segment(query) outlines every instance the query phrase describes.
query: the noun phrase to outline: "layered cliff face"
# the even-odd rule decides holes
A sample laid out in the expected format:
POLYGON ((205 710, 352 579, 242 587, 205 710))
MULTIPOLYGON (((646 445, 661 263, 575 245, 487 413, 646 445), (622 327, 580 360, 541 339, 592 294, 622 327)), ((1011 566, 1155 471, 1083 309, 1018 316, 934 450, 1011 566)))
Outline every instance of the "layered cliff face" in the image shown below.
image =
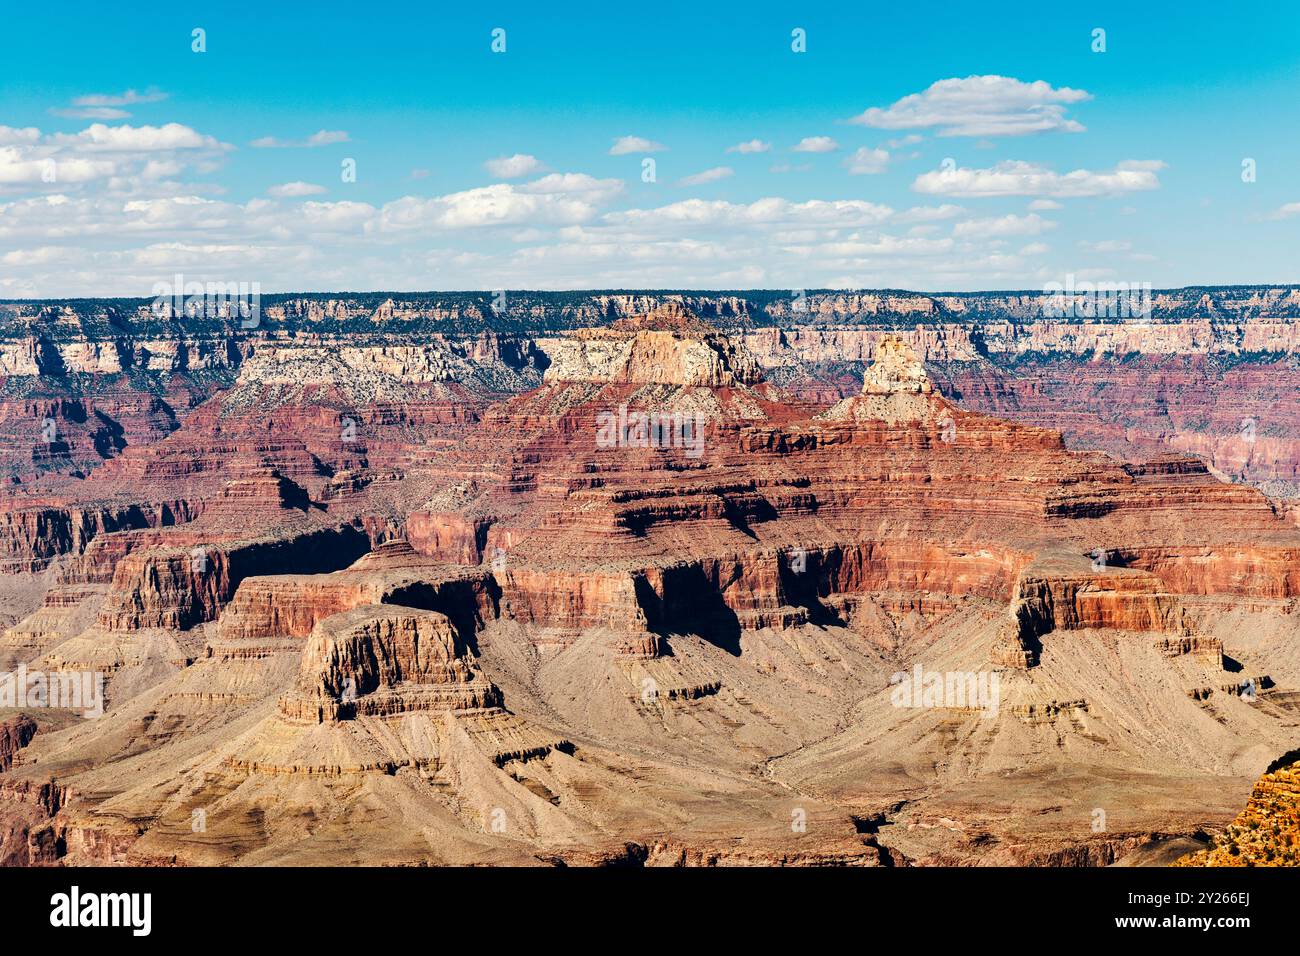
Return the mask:
MULTIPOLYGON (((17 485, 0 540, 11 578, 44 594, 35 610, 0 636, 0 660, 51 670, 106 673, 108 713, 30 737, 0 779, 0 836, 6 861, 20 863, 1008 863, 1111 862, 1151 836, 1226 823, 1271 754, 1285 749, 1297 705, 1300 532, 1284 506, 1182 454, 1137 463, 1073 449, 1057 430, 982 414, 945 389, 933 356, 955 340, 934 330, 865 329, 855 358, 846 331, 802 329, 843 336, 837 376, 873 359, 835 402, 774 384, 817 372, 823 358, 790 356, 792 332, 726 335, 680 300, 614 294, 530 319, 571 323, 589 307, 610 324, 524 346, 498 332, 410 347, 366 342, 346 354, 325 344, 331 327, 386 329, 448 318, 488 322, 490 309, 303 299, 270 305, 296 335, 255 341, 239 354, 232 380, 153 445, 130 445, 82 479, 43 478, 43 497, 17 485)), ((810 296, 813 315, 916 319, 1001 308, 1032 316, 1032 300, 810 296)), ((709 316, 756 325, 759 311, 741 296, 699 298, 709 316)), ((1286 297, 1264 297, 1215 312, 1252 322, 1289 307, 1286 297)), ((1161 299, 1164 315, 1204 304, 1161 299)))
POLYGON ((544 378, 546 382, 595 382, 617 384, 654 384, 719 388, 753 384, 761 378, 756 362, 746 350, 739 349, 717 331, 690 314, 679 303, 669 303, 645 315, 616 321, 607 329, 578 330, 571 338, 556 341, 549 353, 550 364, 544 378))
POLYGON ((0 772, 8 770, 13 763, 19 751, 28 744, 35 735, 37 730, 36 722, 23 713, 0 721, 0 772))
POLYGON ((336 431, 345 417, 378 439, 396 424, 424 428, 426 419, 470 415, 503 394, 531 390, 553 363, 552 380, 617 380, 617 368, 655 367, 626 353, 632 339, 590 328, 667 310, 694 314, 737 339, 751 367, 731 368, 716 344, 704 343, 695 355, 672 355, 686 341, 666 328, 639 347, 708 385, 753 381, 756 371, 794 396, 826 406, 855 393, 882 337, 896 334, 915 350, 945 393, 972 410, 1061 430, 1072 447, 1102 449, 1135 461, 1172 449, 1204 456, 1219 472, 1292 498, 1300 485, 1300 433, 1295 432, 1300 290, 1290 287, 1243 287, 1154 291, 1148 313, 1113 315, 1084 296, 1057 303, 1051 295, 1029 292, 930 296, 904 292, 698 293, 521 293, 506 295, 266 296, 258 326, 154 312, 147 301, 0 304, 0 459, 22 497, 60 487, 59 476, 87 474, 127 449, 152 445, 168 435, 198 407, 238 382, 235 405, 312 401, 334 410, 336 431))

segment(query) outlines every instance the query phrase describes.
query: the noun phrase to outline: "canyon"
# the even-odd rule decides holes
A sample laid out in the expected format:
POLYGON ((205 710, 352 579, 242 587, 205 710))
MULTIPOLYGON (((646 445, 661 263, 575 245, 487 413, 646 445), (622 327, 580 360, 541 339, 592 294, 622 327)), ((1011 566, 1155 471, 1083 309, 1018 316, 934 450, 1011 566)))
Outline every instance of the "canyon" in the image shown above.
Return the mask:
POLYGON ((154 310, 143 299, 0 303, 0 626, 0 668, 105 674, 108 712, 88 720, 51 707, 0 711, 0 860, 9 865, 151 864, 910 865, 1096 865, 1165 855, 1229 828, 1262 771, 1295 745, 1300 721, 1300 435, 1300 288, 1236 288, 1157 291, 1149 317, 1047 317, 1038 293, 513 293, 498 310, 489 294, 263 296, 259 327, 154 310), (890 691, 914 666, 938 675, 995 674, 998 705, 897 707, 890 691), (689 444, 646 422, 691 422, 689 444))

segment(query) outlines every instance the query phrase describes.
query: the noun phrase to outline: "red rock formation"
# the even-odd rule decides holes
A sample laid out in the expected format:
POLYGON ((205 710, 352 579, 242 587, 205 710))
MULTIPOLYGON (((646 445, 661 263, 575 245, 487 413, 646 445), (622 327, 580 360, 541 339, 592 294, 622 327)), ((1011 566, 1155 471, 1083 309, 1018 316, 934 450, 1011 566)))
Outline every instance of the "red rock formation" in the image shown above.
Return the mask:
POLYGON ((478 710, 501 706, 501 693, 480 675, 451 622, 442 613, 389 606, 367 605, 326 618, 316 626, 303 651, 303 661, 296 692, 280 701, 281 712, 292 718, 322 722, 362 716, 390 716, 417 711, 478 710))
MULTIPOLYGON (((1259 709, 1230 692, 1197 698, 1188 692, 1233 682, 1222 655, 1234 623, 1215 602, 1268 623, 1245 673, 1262 675, 1285 630, 1300 530, 1257 490, 1221 482, 1199 461, 1176 455, 1141 465, 1069 450, 1058 431, 979 415, 941 394, 902 337, 876 336, 864 385, 822 414, 784 399, 744 348, 674 307, 546 345, 551 361, 540 387, 487 406, 458 380, 472 355, 503 362, 504 342, 482 338, 471 348, 370 345, 334 356, 326 343, 261 342, 241 357, 240 379, 153 449, 131 447, 85 480, 100 508, 136 499, 139 516, 45 529, 40 518, 15 518, 8 552, 24 568, 65 552, 52 602, 10 632, 4 650, 55 662, 112 661, 111 720, 77 733, 37 737, 42 760, 16 767, 0 792, 0 819, 23 838, 27 860, 98 861, 296 859, 307 809, 327 834, 317 841, 381 862, 610 858, 630 839, 667 860, 877 860, 882 844, 827 834, 806 850, 790 846, 789 801, 831 794, 827 815, 896 802, 900 780, 937 803, 970 781, 1001 787, 1020 760, 1043 775, 1067 757, 1080 775, 1163 757, 1161 782, 1226 777, 1245 760, 1241 740, 1279 735, 1280 693, 1259 709), (1005 712, 937 758, 948 724, 987 718, 959 705, 914 715, 884 702, 890 673, 899 665, 986 670, 989 660, 1008 672, 1005 712), (41 816, 28 798, 48 766, 58 785, 76 777, 72 803, 41 816), (1167 689, 1168 719, 1131 703, 1130 669, 1167 689), (358 781, 378 821, 366 840, 328 827, 357 809, 358 781), (210 840, 185 835, 189 812, 217 802, 227 810, 210 840), (64 634, 76 587, 98 606, 92 627, 64 634), (508 854, 492 842, 484 817, 501 808, 518 832, 508 854), (357 406, 359 439, 338 432, 340 413, 357 406), (703 793, 719 817, 697 820, 703 793), (743 828, 747 845, 722 851, 743 828)), ((818 307, 936 314, 954 302, 842 296, 818 307)), ((351 307, 312 301, 282 308, 318 323, 351 307)), ((13 514, 72 513, 68 494, 13 514)), ((396 302, 377 308, 374 322, 399 321, 396 302)), ((931 328, 927 348, 956 347, 931 328)))
POLYGON ((21 714, 0 721, 0 772, 6 771, 11 767, 18 752, 29 743, 36 733, 38 725, 28 716, 21 714))

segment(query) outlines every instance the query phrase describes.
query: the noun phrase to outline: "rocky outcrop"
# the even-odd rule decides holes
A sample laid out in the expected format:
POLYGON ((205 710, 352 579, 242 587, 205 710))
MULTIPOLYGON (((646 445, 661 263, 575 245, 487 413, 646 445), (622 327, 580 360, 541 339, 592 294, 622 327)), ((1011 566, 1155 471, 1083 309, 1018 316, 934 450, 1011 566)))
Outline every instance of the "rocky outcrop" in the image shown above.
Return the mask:
POLYGON ((157 526, 175 520, 176 512, 170 505, 127 504, 94 507, 30 504, 14 502, 6 509, 0 510, 0 569, 7 573, 42 571, 53 558, 66 553, 79 554, 98 536, 125 529, 157 526))
POLYGON ((334 529, 318 529, 267 540, 224 542, 185 550, 157 548, 129 553, 116 564, 110 590, 99 615, 99 624, 108 631, 133 631, 145 628, 187 629, 201 622, 214 620, 246 577, 281 570, 329 571, 348 564, 370 547, 367 537, 351 526, 334 529))
POLYGON ((7 771, 12 765, 19 751, 28 744, 37 732, 37 725, 28 715, 19 714, 0 721, 0 772, 7 771))
POLYGON ((220 646, 285 637, 306 638, 322 620, 364 605, 395 604, 441 612, 452 620, 463 640, 471 640, 475 632, 498 614, 499 587, 489 574, 475 569, 447 567, 418 554, 403 540, 381 546, 343 570, 331 574, 305 573, 245 577, 219 621, 220 646))
POLYGON ((303 661, 295 693, 281 700, 280 709, 286 716, 320 722, 367 716, 390 716, 420 711, 475 710, 501 706, 501 693, 481 675, 452 624, 444 614, 386 605, 367 605, 326 618, 315 626, 303 650, 303 661))
MULTIPOLYGON (((1181 607, 1160 578, 1147 574, 1119 571, 1087 571, 1079 568, 1080 561, 1052 558, 1035 563, 1021 572, 1008 613, 991 652, 994 664, 1025 669, 1038 663, 1043 637, 1055 631, 1084 629, 1157 632, 1184 635, 1185 629, 1181 607)), ((1183 637, 1165 638, 1161 648, 1179 654, 1196 649, 1203 652, 1207 646, 1187 637, 1187 651, 1181 650, 1183 637)))
POLYGON ((652 384, 722 388, 755 383, 762 379, 757 365, 749 353, 734 346, 731 341, 675 303, 670 303, 641 316, 615 322, 608 328, 579 329, 572 337, 553 342, 548 353, 550 364, 543 379, 547 382, 596 382, 610 384, 652 384))
POLYGON ((1255 785, 1245 808, 1223 832, 1215 837, 1208 848, 1185 856, 1176 862, 1177 866, 1229 866, 1240 867, 1300 866, 1300 763, 1292 759, 1288 762, 1276 761, 1255 785))
POLYGON ((954 440, 956 425, 949 404, 938 397, 921 361, 909 346, 899 337, 891 335, 883 338, 875 348, 875 360, 865 374, 861 393, 838 404, 825 412, 821 417, 830 421, 881 421, 893 424, 904 422, 933 422, 941 420, 941 440, 954 440))

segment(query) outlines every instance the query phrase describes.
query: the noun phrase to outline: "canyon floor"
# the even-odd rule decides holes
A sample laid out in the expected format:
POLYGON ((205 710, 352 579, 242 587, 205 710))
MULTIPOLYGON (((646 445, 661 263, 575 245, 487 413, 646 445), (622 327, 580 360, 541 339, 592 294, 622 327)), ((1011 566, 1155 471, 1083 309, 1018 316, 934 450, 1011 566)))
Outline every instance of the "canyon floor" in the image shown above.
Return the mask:
MULTIPOLYGON (((630 865, 1161 865, 1238 832, 1229 828, 1265 771, 1300 738, 1300 524, 1290 491, 1298 452, 1286 431, 1261 425, 1242 458, 1239 412, 1202 381, 1202 406, 1231 429, 1107 427, 1040 375, 1016 392, 978 349, 960 358, 956 331, 722 330, 687 299, 620 303, 618 320, 519 339, 496 331, 342 346, 299 331, 233 344, 140 333, 128 343, 99 330, 70 344, 48 329, 90 321, 69 306, 29 318, 46 329, 0 353, 6 375, 0 406, 10 480, 0 508, 0 671, 106 676, 102 717, 46 706, 0 706, 0 860, 9 865, 630 865), (801 334, 854 364, 805 353, 797 368, 773 357, 801 334)), ((1267 315, 1240 320, 1254 331, 1279 325, 1267 315)), ((1076 392, 1101 370, 1073 370, 1076 392)))

